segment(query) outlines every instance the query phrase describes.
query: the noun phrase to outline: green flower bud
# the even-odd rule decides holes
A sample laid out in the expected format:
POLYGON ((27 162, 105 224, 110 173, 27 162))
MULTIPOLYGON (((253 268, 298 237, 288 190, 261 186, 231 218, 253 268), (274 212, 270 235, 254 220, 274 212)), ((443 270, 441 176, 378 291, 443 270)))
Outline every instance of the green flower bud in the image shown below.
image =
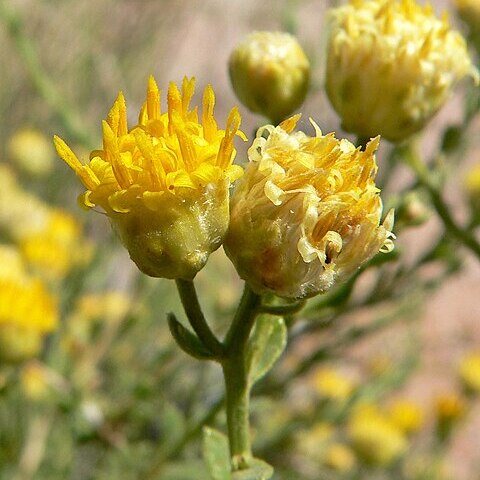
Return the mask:
POLYGON ((255 32, 248 35, 240 45, 232 52, 229 62, 229 70, 232 86, 241 102, 252 111, 263 115, 276 124, 286 118, 303 103, 309 86, 310 72, 310 66, 306 55, 296 39, 288 33, 276 32, 255 32))

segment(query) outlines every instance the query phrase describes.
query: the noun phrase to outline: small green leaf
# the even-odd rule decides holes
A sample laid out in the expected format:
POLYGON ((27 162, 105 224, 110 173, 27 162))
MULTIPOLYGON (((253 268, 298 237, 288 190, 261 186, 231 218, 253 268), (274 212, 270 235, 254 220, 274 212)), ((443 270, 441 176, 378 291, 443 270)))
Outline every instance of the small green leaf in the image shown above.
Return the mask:
POLYGON ((270 465, 263 461, 259 459, 253 459, 251 463, 252 464, 250 468, 233 473, 232 480, 269 480, 273 476, 274 470, 270 465))
POLYGON ((230 455, 227 436, 218 431, 208 427, 203 427, 203 456, 212 479, 213 480, 232 480, 231 471, 230 455))
POLYGON ((214 358, 214 356, 206 346, 200 341, 196 335, 186 328, 178 321, 173 313, 169 313, 167 316, 169 327, 172 335, 177 343, 183 351, 195 358, 202 360, 210 360, 214 358))
POLYGON ((256 382, 268 372, 286 347, 287 339, 287 329, 283 318, 270 315, 262 315, 257 319, 255 328, 247 352, 247 365, 249 365, 250 376, 250 380, 252 384, 256 382))

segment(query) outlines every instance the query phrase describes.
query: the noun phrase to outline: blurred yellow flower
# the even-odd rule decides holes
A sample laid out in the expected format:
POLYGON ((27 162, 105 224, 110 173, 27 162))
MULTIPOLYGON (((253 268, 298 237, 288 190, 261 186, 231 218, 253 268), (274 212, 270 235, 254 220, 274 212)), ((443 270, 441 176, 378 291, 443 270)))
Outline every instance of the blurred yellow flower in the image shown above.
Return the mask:
POLYGON ((335 471, 345 473, 350 472, 354 467, 356 462, 356 458, 354 452, 346 445, 341 443, 335 442, 328 446, 325 453, 324 464, 329 468, 335 471))
POLYGON ((55 137, 57 152, 80 178, 87 190, 80 198, 80 202, 89 209, 98 205, 106 212, 133 260, 144 273, 157 277, 192 279, 205 264, 210 253, 220 246, 228 226, 228 189, 231 183, 242 175, 242 168, 232 163, 235 156, 233 141, 235 134, 245 138, 239 130, 240 116, 236 108, 230 111, 225 130, 219 130, 213 114, 215 99, 212 87, 208 85, 204 92, 201 124, 198 119, 197 109, 190 110, 189 104, 194 92, 194 79, 184 79, 181 93, 172 81, 167 94, 168 110, 162 114, 160 110, 160 92, 154 79, 149 78, 146 101, 141 110, 138 124, 129 130, 127 124, 126 107, 123 95, 119 94, 103 126, 103 149, 91 152, 89 165, 82 164, 60 137, 55 137))
POLYGON ((476 351, 468 354, 462 359, 458 367, 459 375, 463 385, 467 392, 476 394, 480 394, 480 351, 476 351))
POLYGON ((354 388, 354 383, 346 376, 336 369, 330 368, 324 368, 315 373, 313 380, 313 384, 317 393, 318 393, 320 397, 335 401, 343 401, 348 399, 352 393, 354 388))
POLYGON ((351 0, 348 4, 332 10, 330 14, 330 33, 327 64, 327 92, 333 106, 341 118, 343 129, 366 138, 379 134, 391 141, 400 142, 420 130, 446 101, 454 85, 465 76, 471 76, 478 82, 478 72, 470 60, 464 39, 459 33, 451 30, 446 14, 441 19, 437 19, 430 5, 421 6, 413 0, 351 0))
POLYGON ((477 210, 477 214, 480 214, 480 163, 473 165, 468 171, 464 179, 464 187, 469 199, 473 209, 477 210))
POLYGON ((467 405, 464 399, 454 391, 439 394, 434 400, 434 408, 436 416, 437 435, 443 440, 449 437, 455 426, 465 417, 467 410, 467 405))
POLYGON ((309 297, 328 290, 337 282, 346 279, 364 263, 379 252, 392 250, 393 210, 381 225, 382 203, 374 179, 377 168, 374 154, 379 142, 378 138, 371 140, 363 151, 346 140, 337 140, 332 133, 324 136, 312 120, 316 135, 311 137, 302 132, 292 133, 300 116, 294 116, 275 127, 268 125, 259 129, 256 138, 248 152, 250 162, 232 197, 230 226, 225 242, 225 250, 235 265, 241 277, 247 281, 257 293, 270 291, 282 297, 293 298, 309 297))
POLYGON ((41 227, 44 223, 48 214, 48 209, 44 202, 36 196, 23 190, 17 181, 17 177, 14 172, 9 166, 0 164, 0 177, 2 180, 2 188, 0 188, 0 205, 9 207, 0 209, 0 230, 4 231, 15 240, 17 240, 27 233, 41 227))
POLYGON ((355 410, 348 422, 347 430, 351 442, 360 459, 366 464, 385 467, 390 464, 404 454, 408 447, 408 442, 406 437, 402 430, 395 425, 388 417, 383 414, 373 405, 369 405, 364 407, 360 407, 355 410))
POLYGON ((232 53, 229 60, 229 70, 232 86, 241 102, 252 111, 262 114, 270 121, 276 124, 283 120, 301 105, 308 91, 310 76, 310 65, 306 55, 295 37, 288 33, 261 31, 251 33, 238 45, 232 53))
POLYGON ((389 407, 388 412, 388 416, 393 423, 394 424, 407 435, 416 432, 422 427, 424 420, 423 410, 414 402, 407 399, 396 399, 389 407))
MULTIPOLYGON (((1 253, 0 257, 4 262, 0 262, 0 361, 9 362, 17 362, 40 353, 43 335, 52 331, 58 323, 58 314, 56 300, 46 289, 40 280, 27 276, 15 256, 11 256, 7 247, 7 252, 1 253), (13 262, 5 262, 9 255, 13 262)), ((1 252, 6 247, 0 247, 1 252)))
POLYGON ((48 173, 52 170, 54 153, 50 141, 39 131, 30 128, 26 128, 17 131, 10 139, 8 143, 8 153, 11 159, 19 168, 28 173, 34 175, 44 175, 48 173))
POLYGON ((335 428, 333 425, 326 422, 318 422, 310 429, 306 430, 302 430, 297 433, 295 442, 296 448, 302 456, 310 457, 312 459, 320 461, 324 458, 325 449, 331 442, 334 438, 335 434, 335 428))
POLYGON ((93 252, 93 245, 82 236, 81 226, 77 219, 64 210, 50 206, 34 195, 24 190, 18 182, 14 173, 9 167, 0 165, 0 176, 2 180, 2 189, 0 189, 0 203, 9 207, 0 209, 0 229, 20 247, 20 251, 27 263, 36 271, 49 279, 60 279, 74 267, 88 263, 93 252))
POLYGON ((463 417, 466 411, 466 406, 464 401, 457 393, 452 391, 453 392, 444 393, 437 396, 435 400, 435 406, 437 417, 439 421, 446 421, 457 420, 463 417))
POLYGON ((70 271, 72 267, 87 264, 93 253, 93 245, 82 237, 81 227, 77 220, 65 211, 51 208, 47 213, 44 225, 24 234, 19 240, 19 248, 27 263, 40 273, 51 279, 61 279, 70 271))
POLYGON ((21 369, 21 384, 26 397, 32 400, 39 400, 43 399, 48 395, 49 389, 48 373, 45 367, 36 361, 30 361, 21 369))

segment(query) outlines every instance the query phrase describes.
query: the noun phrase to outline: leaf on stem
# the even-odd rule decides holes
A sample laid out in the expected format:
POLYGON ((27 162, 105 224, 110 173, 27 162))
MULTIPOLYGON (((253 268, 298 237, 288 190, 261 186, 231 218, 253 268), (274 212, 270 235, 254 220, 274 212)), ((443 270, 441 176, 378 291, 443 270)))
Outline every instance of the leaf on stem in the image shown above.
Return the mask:
POLYGON ((230 456, 228 441, 227 437, 219 431, 208 427, 203 427, 203 443, 202 448, 203 452, 203 456, 212 479, 213 480, 232 480, 230 456))
POLYGON ((186 328, 178 321, 173 313, 169 313, 167 316, 169 327, 172 335, 177 343, 184 352, 195 358, 202 360, 211 360, 215 358, 215 355, 200 341, 196 335, 186 328))
POLYGON ((270 370, 285 348, 287 341, 287 329, 283 318, 270 315, 262 315, 258 317, 246 354, 246 358, 250 379, 250 383, 253 384, 261 378, 270 370))

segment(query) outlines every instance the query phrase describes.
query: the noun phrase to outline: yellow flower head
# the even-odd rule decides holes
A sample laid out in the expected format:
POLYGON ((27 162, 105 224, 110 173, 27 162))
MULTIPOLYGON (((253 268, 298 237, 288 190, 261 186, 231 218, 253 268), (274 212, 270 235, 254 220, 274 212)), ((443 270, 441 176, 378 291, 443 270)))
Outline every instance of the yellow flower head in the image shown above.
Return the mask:
POLYGON ((249 152, 250 162, 232 197, 230 227, 225 243, 225 249, 241 276, 259 293, 270 291, 285 298, 303 298, 327 291, 335 282, 345 279, 379 251, 390 251, 393 247, 391 230, 393 222, 393 212, 389 213, 381 226, 382 203, 374 179, 376 168, 374 153, 379 143, 378 138, 372 140, 363 152, 346 140, 337 140, 332 133, 324 136, 312 120, 316 135, 311 137, 302 132, 293 132, 299 117, 295 116, 276 127, 270 125, 260 128, 249 152))
POLYGON ((314 374, 313 382, 316 390, 320 397, 335 401, 344 401, 348 399, 354 390, 354 385, 352 380, 338 371, 332 368, 323 368, 314 374))
POLYGON ((353 446, 359 457, 364 463, 377 466, 387 466, 404 454, 408 446, 408 442, 406 437, 402 431, 393 422, 374 407, 369 406, 365 408, 360 407, 353 413, 348 423, 348 434, 353 446))
POLYGON ((107 213, 132 259, 143 272, 151 276, 190 279, 203 267, 210 253, 220 246, 228 225, 228 186, 241 175, 243 170, 232 163, 235 156, 233 141, 236 134, 246 138, 239 130, 240 116, 236 108, 230 112, 225 130, 218 129, 213 113, 215 98, 210 85, 204 91, 201 124, 196 109, 191 110, 189 105, 194 92, 194 79, 184 79, 181 93, 172 81, 167 94, 168 110, 163 114, 160 109, 160 92, 153 77, 149 78, 146 100, 140 112, 138 124, 129 130, 127 124, 126 107, 123 95, 119 94, 103 126, 103 149, 91 152, 89 164, 83 165, 60 138, 55 137, 55 145, 59 154, 80 178, 87 190, 79 199, 86 208, 99 206, 107 213))
POLYGON ((424 422, 423 413, 419 406, 415 403, 406 399, 397 399, 390 407, 388 411, 388 415, 391 421, 406 434, 410 434, 419 430, 424 422))
POLYGON ((334 471, 345 473, 350 472, 355 466, 356 460, 355 455, 351 448, 344 444, 338 442, 334 442, 326 448, 324 462, 325 466, 334 471))
POLYGON ((62 210, 51 208, 48 212, 42 225, 22 235, 19 241, 19 248, 27 263, 44 276, 50 279, 62 279, 73 267, 87 263, 90 259, 93 252, 93 246, 82 237, 81 226, 73 216, 62 210))
POLYGON ((261 31, 251 33, 238 45, 232 53, 229 60, 229 71, 233 89, 243 104, 252 111, 262 114, 268 118, 271 122, 276 124, 283 120, 302 104, 308 90, 310 77, 310 65, 307 57, 296 38, 289 33, 261 31))
POLYGON ((11 248, 1 246, 0 251, 0 299, 0 361, 16 362, 35 355, 40 351, 43 336, 54 329, 58 322, 58 314, 56 301, 47 291, 41 281, 29 277, 25 272, 22 264, 17 256, 13 254, 11 248))
POLYGON ((459 375, 462 382, 467 392, 475 394, 480 394, 480 351, 476 352, 472 352, 466 355, 461 361, 459 365, 459 375))
POLYGON ((441 394, 436 397, 434 401, 434 407, 436 415, 436 419, 437 435, 444 440, 450 436, 454 428, 465 416, 467 412, 467 405, 464 399, 454 391, 450 391, 441 394))
POLYGON ((421 129, 448 98, 454 84, 468 74, 478 81, 478 74, 469 57, 465 41, 461 35, 451 29, 446 15, 437 20, 430 5, 420 6, 413 0, 350 0, 349 4, 331 11, 327 67, 327 92, 333 106, 341 118, 344 129, 365 137, 380 135, 394 142, 402 141, 421 129))
POLYGON ((8 152, 11 159, 18 167, 29 174, 41 176, 47 174, 52 170, 54 154, 51 143, 41 132, 30 128, 18 130, 11 138, 8 144, 8 152))
POLYGON ((466 409, 466 405, 464 400, 456 393, 452 391, 453 392, 449 392, 443 393, 437 396, 435 400, 435 408, 437 416, 438 421, 441 422, 448 421, 446 422, 455 421, 461 419, 465 415, 466 409))

